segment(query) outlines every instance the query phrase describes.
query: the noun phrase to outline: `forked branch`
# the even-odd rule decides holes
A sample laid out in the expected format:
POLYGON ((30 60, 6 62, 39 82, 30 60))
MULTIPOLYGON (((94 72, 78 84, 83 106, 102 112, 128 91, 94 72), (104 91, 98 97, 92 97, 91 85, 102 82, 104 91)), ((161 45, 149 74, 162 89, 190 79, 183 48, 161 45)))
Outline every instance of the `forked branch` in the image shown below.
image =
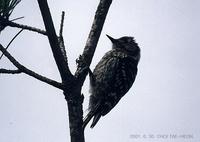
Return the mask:
POLYGON ((49 8, 47 1, 48 0, 37 0, 39 5, 39 6, 42 16, 47 33, 47 34, 51 48, 54 58, 60 74, 61 76, 62 82, 70 82, 72 80, 73 76, 70 71, 68 65, 67 61, 66 61, 64 56, 63 55, 62 49, 61 49, 59 44, 58 37, 56 34, 53 22, 49 8))

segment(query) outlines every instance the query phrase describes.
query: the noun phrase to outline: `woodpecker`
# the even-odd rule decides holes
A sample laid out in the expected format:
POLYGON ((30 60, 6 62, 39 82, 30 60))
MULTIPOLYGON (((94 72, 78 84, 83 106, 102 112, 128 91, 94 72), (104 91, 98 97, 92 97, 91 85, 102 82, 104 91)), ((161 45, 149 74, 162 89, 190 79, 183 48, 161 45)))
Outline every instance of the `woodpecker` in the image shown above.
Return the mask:
POLYGON ((137 66, 140 59, 140 49, 138 45, 135 41, 133 37, 125 36, 118 39, 115 39, 108 35, 106 36, 111 40, 112 44, 112 49, 106 53, 100 61, 96 66, 93 72, 89 69, 90 85, 90 90, 91 96, 90 94, 88 113, 84 119, 83 124, 83 129, 87 125, 89 121, 93 118, 92 123, 90 127, 92 128, 96 125, 99 120, 101 116, 104 116, 111 111, 120 100, 128 91, 131 87, 135 80, 137 73, 137 66))

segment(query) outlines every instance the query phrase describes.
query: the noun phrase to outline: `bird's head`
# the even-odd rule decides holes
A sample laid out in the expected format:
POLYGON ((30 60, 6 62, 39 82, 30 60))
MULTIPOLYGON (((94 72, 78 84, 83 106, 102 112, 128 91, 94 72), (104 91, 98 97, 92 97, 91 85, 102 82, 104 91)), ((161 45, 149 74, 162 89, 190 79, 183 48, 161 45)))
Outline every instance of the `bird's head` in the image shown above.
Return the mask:
POLYGON ((118 39, 112 38, 111 36, 107 35, 106 35, 111 41, 113 45, 113 47, 111 48, 116 49, 121 49, 127 51, 129 53, 134 53, 138 51, 139 52, 140 50, 138 44, 135 42, 134 37, 126 36, 122 37, 118 39))

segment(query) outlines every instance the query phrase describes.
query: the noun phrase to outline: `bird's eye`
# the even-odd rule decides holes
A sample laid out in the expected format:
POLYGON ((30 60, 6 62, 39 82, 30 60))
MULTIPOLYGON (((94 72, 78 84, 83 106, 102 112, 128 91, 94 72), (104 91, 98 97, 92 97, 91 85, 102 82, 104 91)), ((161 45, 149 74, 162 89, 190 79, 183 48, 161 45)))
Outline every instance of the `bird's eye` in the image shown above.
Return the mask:
POLYGON ((133 41, 133 37, 131 37, 127 39, 127 41, 128 43, 133 41))

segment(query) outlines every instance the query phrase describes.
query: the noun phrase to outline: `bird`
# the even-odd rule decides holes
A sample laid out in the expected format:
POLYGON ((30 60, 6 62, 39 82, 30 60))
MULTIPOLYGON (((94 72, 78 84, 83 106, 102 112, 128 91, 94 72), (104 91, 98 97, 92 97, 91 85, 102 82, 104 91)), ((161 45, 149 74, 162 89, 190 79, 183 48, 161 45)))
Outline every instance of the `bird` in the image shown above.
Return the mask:
POLYGON ((134 37, 128 36, 124 36, 118 39, 116 39, 108 35, 105 35, 110 39, 112 43, 112 49, 105 54, 96 66, 92 72, 89 68, 90 90, 91 96, 90 94, 89 102, 88 113, 83 120, 83 128, 85 128, 89 121, 93 118, 92 123, 90 127, 93 128, 97 123, 101 117, 109 113, 117 104, 120 100, 129 90, 133 84, 135 80, 138 71, 137 67, 140 59, 140 49, 138 45, 135 41, 134 37))

